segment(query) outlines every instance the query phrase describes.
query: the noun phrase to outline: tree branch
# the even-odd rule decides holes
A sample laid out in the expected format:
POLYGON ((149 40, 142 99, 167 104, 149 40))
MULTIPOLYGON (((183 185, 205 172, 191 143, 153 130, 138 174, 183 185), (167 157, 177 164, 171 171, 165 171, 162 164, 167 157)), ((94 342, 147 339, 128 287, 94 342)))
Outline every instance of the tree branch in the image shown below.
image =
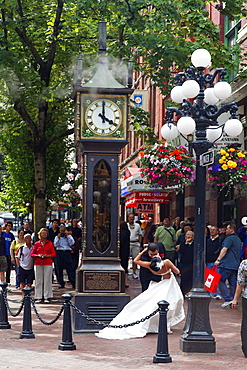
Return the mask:
POLYGON ((58 5, 56 11, 56 16, 54 21, 53 30, 54 39, 51 43, 47 61, 44 70, 45 75, 46 73, 46 77, 43 79, 47 82, 46 83, 48 87, 50 76, 51 70, 55 57, 56 52, 57 38, 59 34, 60 30, 60 22, 63 9, 63 4, 64 4, 62 0, 57 0, 58 5))
MULTIPOLYGON (((17 27, 16 26, 15 30, 18 35, 28 47, 38 64, 42 67, 44 64, 43 60, 42 59, 31 41, 27 36, 26 33, 26 29, 23 25, 21 29, 17 27)), ((24 14, 23 12, 21 0, 19 0, 17 1, 18 5, 19 14, 22 19, 22 21, 24 24, 24 14)))
POLYGON ((45 143, 45 148, 46 148, 51 144, 56 141, 60 139, 68 136, 73 134, 74 132, 74 128, 70 129, 69 129, 61 134, 60 135, 51 137, 48 141, 47 139, 45 143))
POLYGON ((33 136, 37 136, 38 134, 37 128, 32 119, 28 113, 24 105, 20 103, 22 102, 21 101, 19 98, 15 100, 14 107, 15 110, 22 118, 24 120, 31 131, 33 136))

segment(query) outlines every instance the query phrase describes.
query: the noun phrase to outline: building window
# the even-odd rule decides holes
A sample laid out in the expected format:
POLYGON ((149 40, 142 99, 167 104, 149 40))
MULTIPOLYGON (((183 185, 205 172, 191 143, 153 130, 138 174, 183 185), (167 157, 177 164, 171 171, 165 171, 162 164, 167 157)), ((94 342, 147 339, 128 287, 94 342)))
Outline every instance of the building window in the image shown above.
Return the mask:
MULTIPOLYGON (((241 27, 241 22, 242 21, 238 20, 229 21, 227 15, 224 19, 224 38, 225 44, 227 47, 231 47, 237 44, 238 33, 241 27)), ((237 72, 233 71, 228 73, 228 82, 232 81, 236 76, 237 74, 237 72)))

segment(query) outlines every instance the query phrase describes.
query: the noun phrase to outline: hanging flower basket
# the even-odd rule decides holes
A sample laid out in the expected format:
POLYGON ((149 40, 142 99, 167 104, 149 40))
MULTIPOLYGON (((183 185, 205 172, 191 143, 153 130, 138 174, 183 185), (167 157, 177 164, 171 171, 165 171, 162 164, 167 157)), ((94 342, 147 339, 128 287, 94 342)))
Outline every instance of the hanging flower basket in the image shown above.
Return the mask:
POLYGON ((214 164, 208 168, 207 175, 207 181, 215 188, 219 191, 222 191, 223 189, 227 189, 227 195, 233 187, 238 191, 239 198, 247 195, 247 152, 233 147, 233 146, 223 149, 222 149, 216 153, 215 158, 214 164))
POLYGON ((77 207, 80 203, 81 202, 80 195, 74 190, 70 190, 68 193, 64 194, 64 203, 68 204, 68 207, 73 207, 71 208, 77 207))
POLYGON ((194 181, 195 175, 195 161, 187 150, 183 146, 174 147, 162 142, 159 142, 152 146, 143 146, 140 150, 139 154, 142 166, 141 174, 147 183, 152 184, 156 184, 163 188, 176 186, 178 191, 182 190, 184 185, 189 184, 194 181))

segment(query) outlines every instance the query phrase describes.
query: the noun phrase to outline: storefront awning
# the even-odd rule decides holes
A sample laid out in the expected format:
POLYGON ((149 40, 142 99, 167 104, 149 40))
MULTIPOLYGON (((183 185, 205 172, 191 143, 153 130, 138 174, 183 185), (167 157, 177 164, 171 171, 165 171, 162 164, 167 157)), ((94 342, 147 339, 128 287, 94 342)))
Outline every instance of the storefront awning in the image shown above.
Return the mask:
POLYGON ((178 188, 177 184, 171 187, 163 188, 155 184, 148 184, 141 175, 141 171, 140 168, 128 167, 125 172, 124 180, 120 180, 121 186, 121 197, 125 197, 130 194, 137 191, 139 192, 141 191, 163 193, 168 193, 176 190, 178 188))

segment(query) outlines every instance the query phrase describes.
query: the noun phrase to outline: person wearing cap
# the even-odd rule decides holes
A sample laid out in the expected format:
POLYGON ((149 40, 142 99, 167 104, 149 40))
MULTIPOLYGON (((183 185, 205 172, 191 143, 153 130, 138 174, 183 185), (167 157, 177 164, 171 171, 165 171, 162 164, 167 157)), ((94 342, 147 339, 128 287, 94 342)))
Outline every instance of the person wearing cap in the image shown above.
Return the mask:
MULTIPOLYGON (((19 268, 19 274, 20 288, 22 289, 26 286, 27 286, 31 287, 33 283, 34 277, 34 260, 31 256, 31 252, 33 247, 32 245, 32 241, 31 234, 26 234, 25 233, 24 238, 25 243, 18 249, 16 256, 16 263, 19 268)), ((22 292, 23 297, 24 296, 24 292, 22 292)))

